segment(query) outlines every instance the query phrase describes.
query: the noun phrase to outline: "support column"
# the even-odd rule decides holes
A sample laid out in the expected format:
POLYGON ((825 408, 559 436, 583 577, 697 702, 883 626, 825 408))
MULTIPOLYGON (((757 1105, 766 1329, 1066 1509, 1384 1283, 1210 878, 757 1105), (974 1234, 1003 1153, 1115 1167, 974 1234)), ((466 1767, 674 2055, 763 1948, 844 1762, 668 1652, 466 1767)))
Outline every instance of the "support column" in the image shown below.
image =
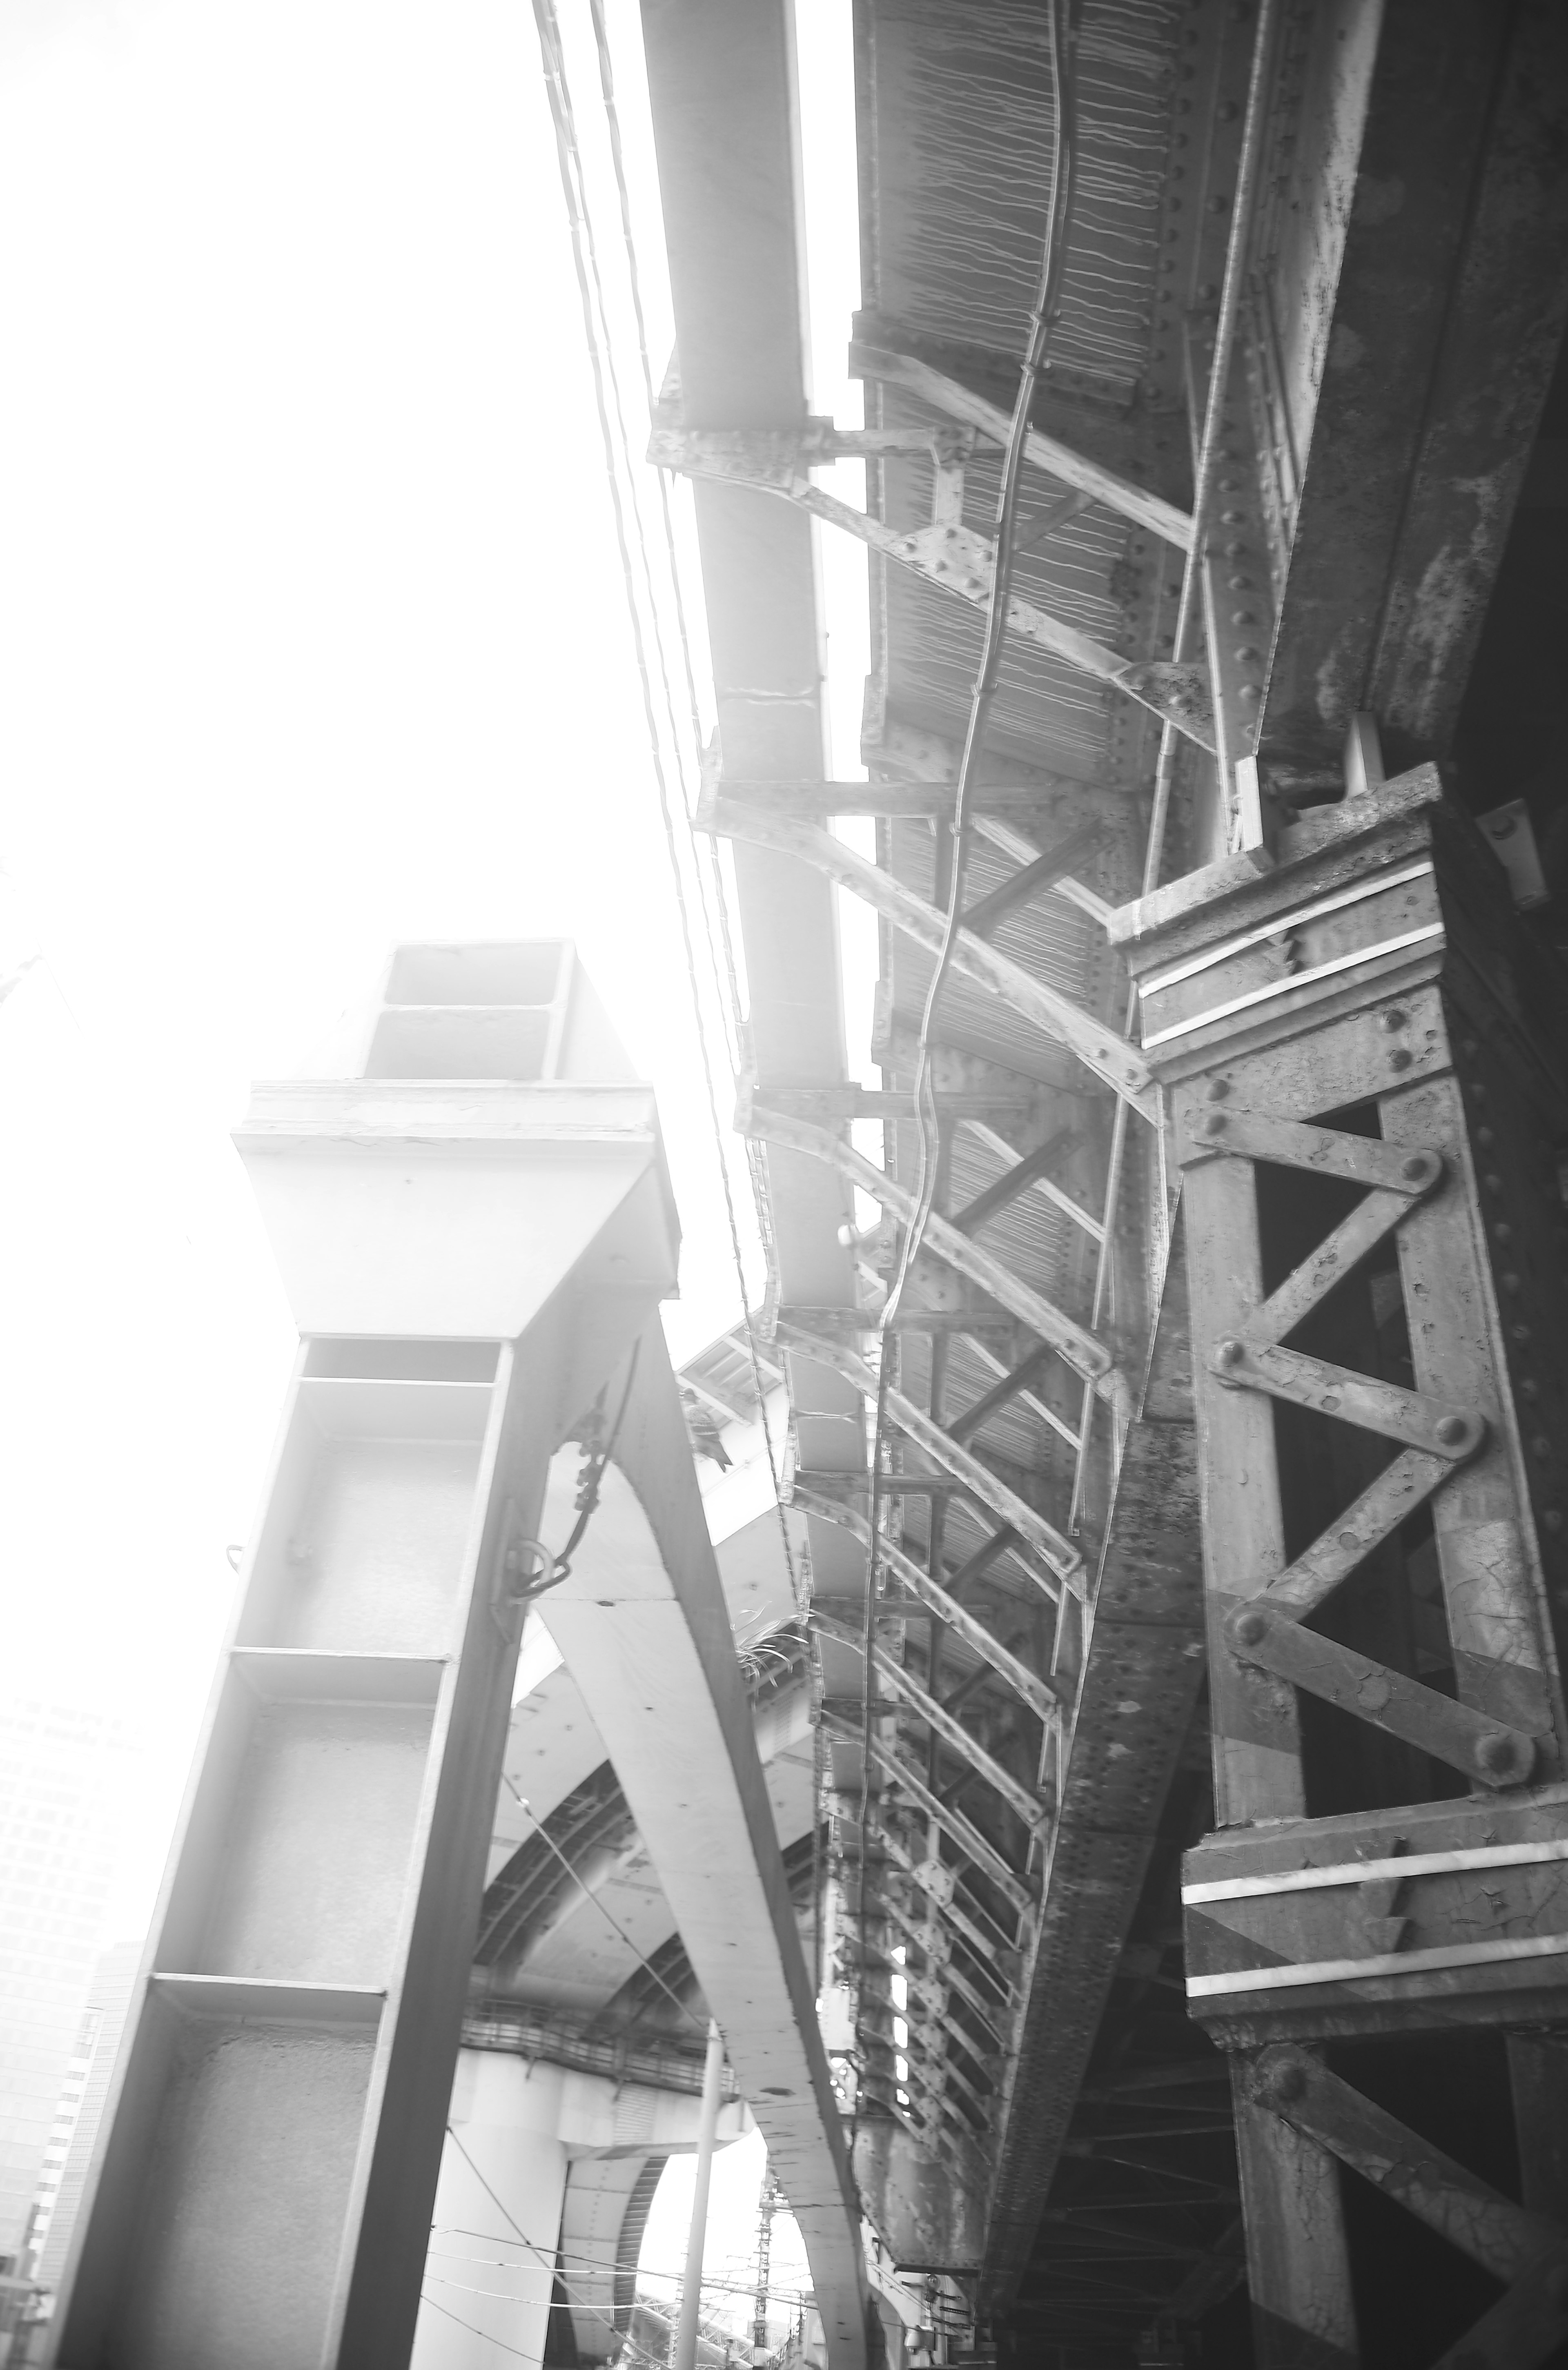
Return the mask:
POLYGON ((51 2359, 65 2370, 389 2370, 411 2345, 476 1932, 524 1606, 564 1538, 539 1545, 548 1465, 674 1283, 676 1233, 651 1090, 637 1084, 567 946, 398 949, 379 997, 338 1046, 336 1075, 259 1087, 239 1139, 304 1340, 265 1500, 251 1540, 65 2282, 51 2359))
MULTIPOLYGON (((1256 2345, 1265 2370, 1327 2370, 1359 2359, 1336 2157, 1375 2180, 1393 2142, 1424 2172, 1389 2192, 1463 2248, 1465 2214, 1432 2205, 1438 2147, 1380 2114, 1375 2047, 1320 2077, 1321 2048, 1467 2025, 1568 2027, 1568 1948, 1556 1871, 1568 1856, 1562 1708, 1553 1635, 1563 1616, 1563 1211, 1552 1152, 1566 1115, 1552 1022, 1563 1015, 1562 982, 1516 923, 1500 871, 1428 766, 1310 815, 1283 834, 1274 869, 1251 874, 1235 858, 1148 897, 1116 921, 1140 990, 1144 1051, 1162 1078, 1173 1161, 1182 1169, 1202 1462, 1217 1832, 1187 1856, 1184 1890, 1189 2005, 1231 2060, 1256 2345)), ((1508 2047, 1526 2203, 1562 2218, 1568 2175, 1559 2128, 1567 2090, 1556 2041, 1515 2031, 1508 2047)), ((1537 2311, 1538 2263, 1474 2331, 1476 2359, 1536 2363, 1562 2332, 1537 2311)), ((1447 2180, 1469 2196, 1476 2180, 1446 2155, 1447 2180)))
POLYGON ((543 2359, 569 2166, 569 2147, 560 2136, 562 2070, 508 2054, 464 2049, 460 2054, 433 2214, 425 2278, 410 2370, 489 2370, 510 2351, 537 2364, 543 2359))

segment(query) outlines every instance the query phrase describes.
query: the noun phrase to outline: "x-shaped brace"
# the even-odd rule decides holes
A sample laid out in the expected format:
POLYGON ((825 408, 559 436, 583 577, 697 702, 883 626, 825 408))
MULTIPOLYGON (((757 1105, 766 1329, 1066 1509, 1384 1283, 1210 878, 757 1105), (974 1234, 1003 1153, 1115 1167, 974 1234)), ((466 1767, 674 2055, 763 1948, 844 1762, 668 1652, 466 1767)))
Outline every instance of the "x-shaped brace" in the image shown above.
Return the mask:
POLYGON ((1208 1368, 1228 1387, 1248 1387, 1379 1433, 1401 1444, 1401 1453, 1282 1574, 1231 1612, 1225 1629, 1237 1656, 1342 1708, 1493 1787, 1523 1783, 1532 1768, 1536 1748, 1530 1736, 1300 1625, 1486 1439, 1486 1421, 1473 1410, 1282 1347, 1284 1338, 1436 1187, 1446 1172, 1440 1153, 1334 1131, 1248 1109, 1226 1107, 1187 1120, 1179 1151, 1183 1166, 1217 1155, 1272 1162, 1366 1186, 1366 1196, 1237 1331, 1213 1345, 1208 1368))

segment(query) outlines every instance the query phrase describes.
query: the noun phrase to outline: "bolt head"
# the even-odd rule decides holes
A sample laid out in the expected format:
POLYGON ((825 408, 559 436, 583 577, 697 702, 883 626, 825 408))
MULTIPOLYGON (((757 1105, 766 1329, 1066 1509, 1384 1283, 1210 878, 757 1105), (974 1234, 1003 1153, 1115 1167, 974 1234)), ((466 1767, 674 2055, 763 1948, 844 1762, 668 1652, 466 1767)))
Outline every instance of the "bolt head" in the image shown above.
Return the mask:
POLYGON ((1437 1157, 1429 1152, 1412 1156, 1402 1164, 1401 1175, 1408 1182, 1420 1183, 1433 1175, 1437 1157))
POLYGON ((1389 1055, 1389 1067, 1398 1073, 1412 1067, 1414 1056, 1407 1048, 1398 1048, 1389 1055))
POLYGON ((1288 2059, 1265 2067, 1261 2070, 1256 2086, 1256 2097, 1263 2106, 1279 2109, 1298 2101, 1305 2094, 1308 2085, 1307 2069, 1297 2061, 1288 2059))
POLYGON ((1545 1510, 1541 1517, 1543 1527, 1552 1535, 1561 1535, 1564 1527, 1564 1516, 1557 1507, 1545 1510))
POLYGON ((1379 1016, 1379 1026, 1385 1032, 1393 1033, 1406 1025, 1407 1017, 1403 1010, 1395 1007, 1384 1010, 1379 1016))
POLYGON ((1254 1647, 1262 1643, 1270 1628, 1269 1616, 1262 1609, 1254 1607, 1244 1609, 1234 1616, 1231 1627, 1234 1639, 1242 1646, 1254 1647))
POLYGON ((1228 1099, 1232 1090, 1230 1081, 1222 1077, 1216 1077, 1209 1082, 1206 1090, 1206 1099, 1212 1102, 1219 1102, 1228 1099))
POLYGON ((1435 1437, 1441 1444, 1449 1447, 1461 1446, 1470 1435, 1470 1425, 1468 1420, 1457 1413, 1440 1418, 1435 1428, 1435 1437))
POLYGON ((1478 1768, 1492 1780, 1519 1779, 1526 1775, 1533 1759, 1533 1752, 1527 1739, 1504 1733, 1493 1733, 1483 1737, 1476 1747, 1475 1758, 1478 1768))
POLYGON ((1217 1346, 1216 1354, 1217 1364, 1228 1369, 1234 1368, 1243 1363, 1245 1356, 1245 1347, 1239 1340, 1231 1339, 1223 1340, 1217 1346))
POLYGON ((1228 1116, 1221 1110, 1208 1114, 1205 1123, 1205 1133, 1212 1136, 1217 1136, 1226 1132, 1228 1126, 1228 1116))

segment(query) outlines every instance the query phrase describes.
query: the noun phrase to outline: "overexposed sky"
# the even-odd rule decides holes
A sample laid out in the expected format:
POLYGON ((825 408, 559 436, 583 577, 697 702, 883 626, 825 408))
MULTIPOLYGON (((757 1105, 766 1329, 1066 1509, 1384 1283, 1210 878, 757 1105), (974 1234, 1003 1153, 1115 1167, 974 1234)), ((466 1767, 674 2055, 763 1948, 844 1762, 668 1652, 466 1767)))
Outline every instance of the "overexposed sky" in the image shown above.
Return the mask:
MULTIPOLYGON (((7 1147, 0 1171, 0 1416, 6 1445, 0 1556, 8 1689, 116 1705, 146 1726, 150 1788, 112 1923, 144 1919, 234 1585, 225 1547, 246 1537, 294 1346, 291 1322, 230 1137, 253 1076, 288 1076, 400 938, 571 935, 641 1070, 657 1084, 687 1245, 671 1339, 687 1355, 738 1309, 636 680, 531 10, 518 0, 11 0, 0 25, 0 1087, 7 1147)), ((848 0, 801 0, 818 408, 858 418, 839 374, 856 274, 848 0)), ((670 343, 635 6, 609 0, 659 377, 670 343)), ((854 551, 825 555, 840 771, 853 771, 864 635, 863 572, 854 551)), ((585 0, 560 4, 606 270, 620 270, 585 0)), ((637 447, 645 431, 630 335, 617 340, 637 447)), ((865 1061, 863 1008, 851 1018, 851 1060, 865 1061)))

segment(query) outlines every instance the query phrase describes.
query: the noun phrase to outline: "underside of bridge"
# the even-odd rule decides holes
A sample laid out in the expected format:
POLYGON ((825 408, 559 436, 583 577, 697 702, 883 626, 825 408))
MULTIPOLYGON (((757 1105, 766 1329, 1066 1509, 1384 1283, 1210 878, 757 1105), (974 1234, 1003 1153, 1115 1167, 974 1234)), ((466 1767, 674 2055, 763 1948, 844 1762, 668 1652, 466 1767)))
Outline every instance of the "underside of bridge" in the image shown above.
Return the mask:
POLYGON ((799 97, 787 0, 642 0, 677 341, 650 457, 692 483, 718 719, 698 822, 732 862, 748 1004, 737 1122, 752 1142, 770 1271, 766 1306, 674 1375, 654 1312, 673 1284, 675 1233, 651 1110, 567 949, 406 948, 317 1077, 261 1089, 241 1138, 300 1325, 303 1352, 53 2337, 60 2370, 459 2370, 641 2359, 636 2261, 662 2165, 695 2142, 709 2019, 726 2042, 720 2138, 757 2123, 806 2245, 826 2370, 896 2357, 1073 2370, 1514 2370, 1568 2359, 1568 1784, 1565 1780, 1568 747, 1557 675, 1568 656, 1568 15, 1530 0, 855 0, 862 311, 845 325, 864 424, 814 413, 804 345, 799 97), (827 778, 818 544, 840 534, 869 547, 871 665, 857 779, 827 778), (846 1048, 836 898, 877 915, 881 965, 872 1044, 846 1048), (474 2246, 505 2249, 513 2284, 487 2304, 474 2246), (863 509, 819 482, 843 459, 865 465, 863 509))
POLYGON ((1562 973, 1568 785, 1555 681, 1568 621, 1562 530, 1568 26, 1556 7, 1472 0, 860 0, 855 13, 863 309, 846 328, 865 425, 816 415, 798 328, 801 211, 784 11, 649 0, 643 11, 677 323, 677 360, 650 456, 694 483, 720 719, 700 821, 732 846, 752 1003, 741 1123, 764 1152, 776 1261, 769 1336, 788 1372, 828 1772, 828 1920, 862 2201, 906 2274, 956 2272, 986 2346, 1060 2370, 1138 2364, 1510 2364, 1557 2359, 1564 2340, 1562 1924, 1547 1869, 1564 1852, 1554 1563, 1562 1543, 1562 973), (823 779, 813 536, 868 546, 871 641, 859 780, 823 779), (851 1082, 832 997, 835 891, 869 904, 882 934, 872 1087, 851 1082), (865 463, 863 511, 821 478, 844 459, 865 463))

